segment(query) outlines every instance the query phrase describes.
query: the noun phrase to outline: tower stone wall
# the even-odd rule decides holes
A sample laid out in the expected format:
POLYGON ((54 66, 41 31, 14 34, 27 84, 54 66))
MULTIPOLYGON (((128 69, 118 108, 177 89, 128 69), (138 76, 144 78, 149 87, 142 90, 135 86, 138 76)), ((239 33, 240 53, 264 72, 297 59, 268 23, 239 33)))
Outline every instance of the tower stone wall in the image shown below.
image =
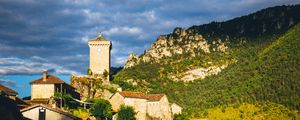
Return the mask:
POLYGON ((100 35, 94 40, 90 40, 88 43, 90 50, 90 64, 89 66, 94 76, 95 75, 102 75, 106 70, 108 74, 107 79, 108 80, 109 80, 110 66, 110 58, 111 42, 102 37, 102 35, 100 35))

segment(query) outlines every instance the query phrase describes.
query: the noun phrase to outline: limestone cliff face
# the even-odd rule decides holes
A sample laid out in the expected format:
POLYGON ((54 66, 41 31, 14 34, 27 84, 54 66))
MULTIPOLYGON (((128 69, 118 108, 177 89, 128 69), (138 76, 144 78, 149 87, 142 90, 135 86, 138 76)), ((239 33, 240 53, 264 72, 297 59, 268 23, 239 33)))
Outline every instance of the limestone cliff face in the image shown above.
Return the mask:
MULTIPOLYGON (((171 57, 175 55, 187 54, 191 56, 191 57, 195 57, 198 54, 209 53, 211 52, 210 45, 200 34, 194 34, 192 31, 183 29, 184 28, 175 28, 173 32, 173 33, 166 35, 162 35, 158 37, 155 43, 153 43, 149 50, 148 50, 143 54, 139 56, 135 54, 130 54, 124 68, 128 68, 138 64, 142 62, 148 63, 149 62, 158 62, 163 58, 171 57)), ((225 47, 225 44, 221 44, 224 46, 220 46, 220 48, 213 49, 215 50, 226 51, 227 47, 225 47)))
MULTIPOLYGON (((172 56, 179 56, 184 55, 183 60, 184 58, 199 60, 199 56, 208 55, 208 56, 214 52, 223 53, 228 53, 228 44, 230 44, 228 39, 220 40, 222 39, 216 39, 209 41, 207 40, 199 34, 191 30, 186 30, 182 28, 175 28, 173 33, 166 35, 162 35, 157 38, 156 42, 153 43, 150 49, 146 50, 144 54, 140 55, 130 54, 124 68, 129 68, 142 63, 155 63, 166 64, 172 66, 177 63, 182 62, 182 60, 176 59, 172 56), (166 59, 171 58, 171 63, 164 61, 166 57, 166 59)), ((219 64, 217 65, 209 61, 205 61, 211 65, 206 67, 194 65, 190 66, 185 66, 188 68, 180 68, 186 71, 178 71, 174 73, 167 73, 167 77, 173 80, 180 81, 192 81, 196 79, 202 79, 208 76, 218 74, 222 69, 226 68, 229 64, 219 64)), ((231 61, 226 61, 229 62, 231 61)))

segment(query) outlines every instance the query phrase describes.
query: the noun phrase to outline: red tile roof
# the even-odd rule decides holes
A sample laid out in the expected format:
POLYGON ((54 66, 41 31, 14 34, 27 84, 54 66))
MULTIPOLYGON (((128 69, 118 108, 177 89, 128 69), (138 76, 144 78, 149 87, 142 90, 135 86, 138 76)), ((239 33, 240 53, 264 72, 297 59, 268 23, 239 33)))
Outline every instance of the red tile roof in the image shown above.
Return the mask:
POLYGON ((123 91, 118 93, 124 97, 132 98, 136 98, 145 99, 151 101, 158 101, 166 94, 146 94, 139 92, 135 92, 123 91))
POLYGON ((47 75, 47 80, 45 81, 43 81, 43 77, 36 80, 30 82, 30 84, 52 84, 65 83, 64 81, 58 78, 53 75, 47 75))
POLYGON ((0 84, 0 91, 2 91, 7 94, 10 95, 15 95, 19 94, 15 91, 0 84))
POLYGON ((48 98, 38 98, 40 99, 27 100, 23 100, 26 102, 32 104, 48 104, 50 99, 48 98))

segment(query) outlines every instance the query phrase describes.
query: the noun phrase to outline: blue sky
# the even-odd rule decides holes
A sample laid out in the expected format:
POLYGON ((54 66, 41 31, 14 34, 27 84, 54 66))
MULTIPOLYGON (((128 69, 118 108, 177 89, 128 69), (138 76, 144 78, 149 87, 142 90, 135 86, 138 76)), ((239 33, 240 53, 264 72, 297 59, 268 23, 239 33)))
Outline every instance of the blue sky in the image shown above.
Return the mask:
POLYGON ((21 97, 30 95, 30 88, 28 82, 40 78, 43 70, 49 70, 63 79, 68 82, 70 74, 84 74, 89 64, 89 50, 87 45, 87 41, 96 37, 100 31, 104 37, 112 41, 113 45, 112 52, 112 66, 118 67, 123 65, 127 58, 128 54, 133 53, 141 54, 145 50, 149 48, 159 35, 171 33, 175 27, 182 27, 187 28, 193 25, 198 25, 215 21, 222 21, 251 13, 264 8, 279 5, 299 4, 300 0, 183 0, 92 0, 0 0, 0 84, 3 84, 19 92, 21 97))

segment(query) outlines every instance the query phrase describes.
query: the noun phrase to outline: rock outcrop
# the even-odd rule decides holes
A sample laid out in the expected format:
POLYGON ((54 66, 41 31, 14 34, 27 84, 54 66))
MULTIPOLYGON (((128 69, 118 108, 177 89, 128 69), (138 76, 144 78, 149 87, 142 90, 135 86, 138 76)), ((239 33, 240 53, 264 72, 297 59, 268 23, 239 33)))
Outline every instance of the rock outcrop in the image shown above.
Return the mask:
POLYGON ((196 33, 196 34, 190 30, 186 30, 182 28, 175 28, 173 32, 173 33, 166 35, 162 35, 158 37, 155 43, 153 43, 149 50, 145 51, 145 53, 139 56, 135 54, 130 54, 124 68, 128 68, 136 65, 141 63, 142 62, 146 63, 151 62, 159 62, 162 58, 166 58, 171 57, 175 55, 179 55, 186 54, 192 57, 194 57, 200 54, 207 54, 211 53, 211 50, 225 52, 227 49, 226 43, 221 41, 222 40, 214 41, 214 46, 216 46, 216 48, 211 49, 211 46, 206 39, 202 37, 202 35, 196 33))
POLYGON ((114 84, 108 83, 104 83, 103 80, 105 78, 97 78, 89 76, 71 76, 71 84, 75 89, 76 87, 77 92, 81 94, 80 95, 81 99, 96 98, 100 98, 108 100, 111 95, 115 92, 116 92, 117 88, 119 88, 119 86, 114 84))
MULTIPOLYGON (((175 28, 171 34, 163 35, 159 36, 149 49, 145 51, 143 55, 130 54, 126 63, 124 67, 126 69, 142 63, 157 63, 167 65, 174 66, 174 64, 183 64, 179 62, 182 62, 185 58, 199 60, 204 56, 210 56, 211 52, 224 53, 228 53, 228 45, 230 43, 227 37, 223 40, 219 39, 210 40, 210 41, 206 40, 203 36, 191 30, 187 30, 182 28, 175 28), (176 59, 181 55, 180 59, 176 59)), ((184 66, 188 68, 180 68, 180 74, 179 71, 175 70, 175 73, 169 73, 165 74, 168 78, 173 80, 180 81, 192 81, 198 79, 202 79, 208 76, 218 74, 223 69, 228 66, 220 64, 217 65, 211 62, 203 61, 209 63, 210 66, 202 67, 204 66, 184 66)), ((160 75, 164 76, 163 74, 160 75)))

